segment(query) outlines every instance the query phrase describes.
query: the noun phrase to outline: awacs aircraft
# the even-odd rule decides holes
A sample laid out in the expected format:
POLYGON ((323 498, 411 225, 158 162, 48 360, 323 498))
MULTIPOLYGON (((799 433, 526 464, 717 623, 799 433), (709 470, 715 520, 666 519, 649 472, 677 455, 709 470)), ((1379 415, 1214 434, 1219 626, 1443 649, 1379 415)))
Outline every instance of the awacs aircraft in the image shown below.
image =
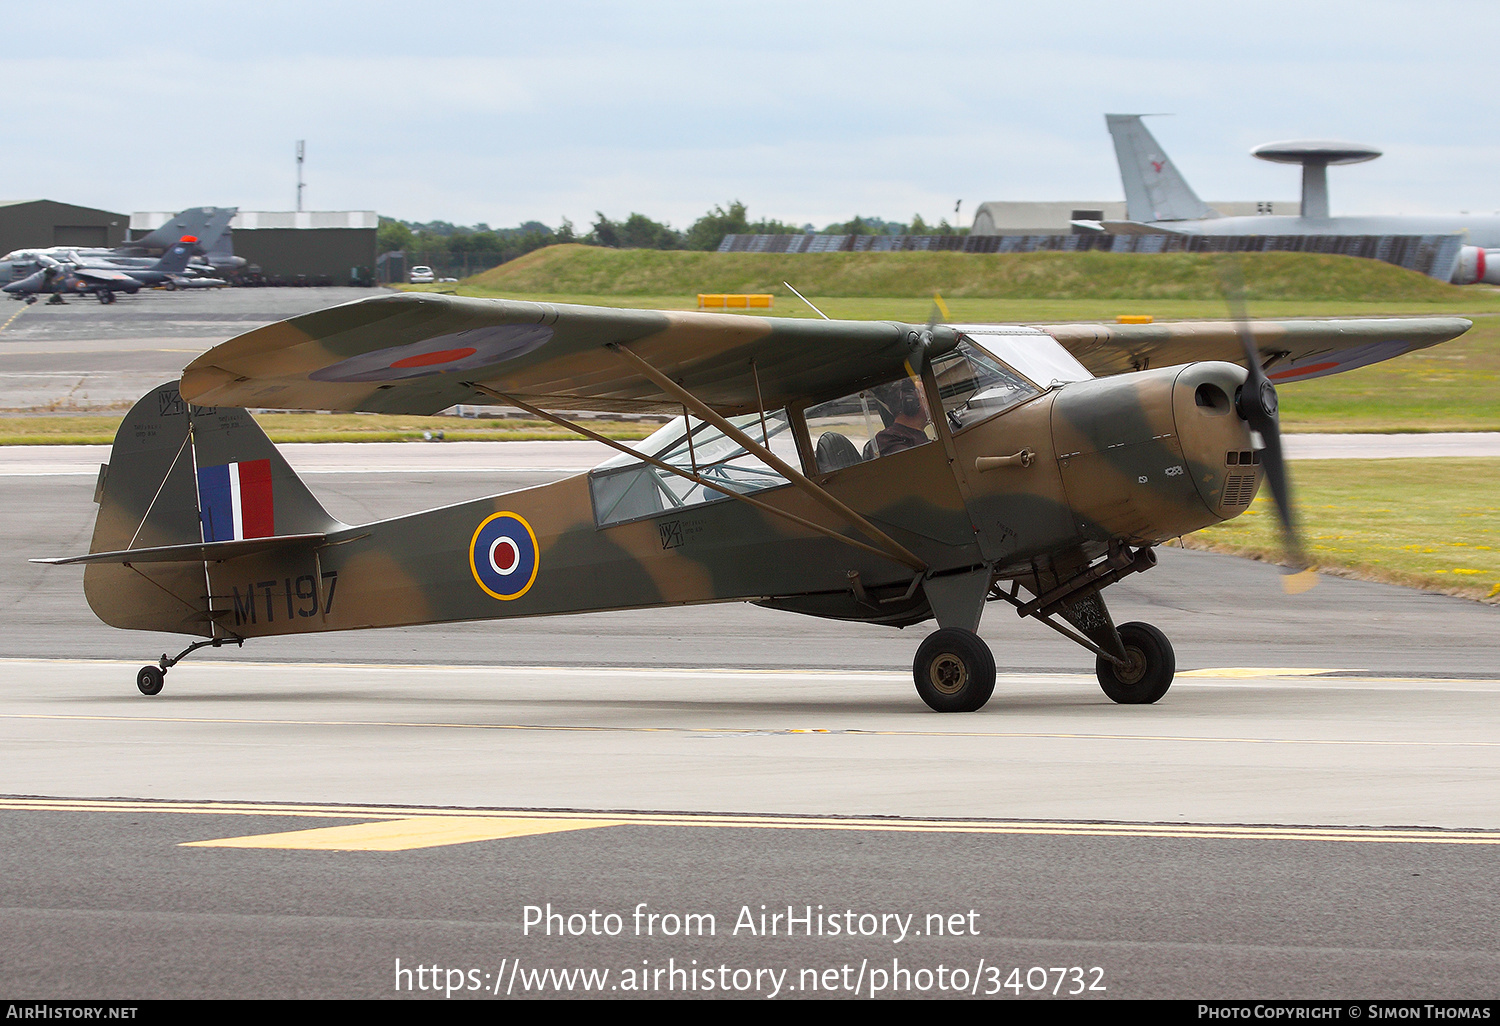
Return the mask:
POLYGON ((1257 157, 1279 163, 1297 163, 1303 166, 1302 199, 1299 215, 1222 216, 1200 199, 1141 120, 1142 116, 1109 114, 1106 119, 1114 144, 1125 194, 1128 220, 1097 222, 1098 229, 1117 234, 1164 233, 1227 235, 1464 235, 1467 243, 1461 250, 1451 280, 1458 284, 1500 284, 1500 217, 1391 216, 1330 216, 1327 182, 1327 166, 1364 162, 1381 156, 1380 150, 1358 144, 1327 141, 1305 141, 1264 144, 1251 152, 1257 157))
POLYGON ((1147 623, 1114 624, 1101 590, 1156 563, 1152 546, 1242 513, 1268 477, 1295 549, 1274 389, 1261 364, 1307 377, 1456 337, 1470 326, 1462 319, 1040 327, 796 320, 403 294, 363 300, 259 328, 217 346, 140 400, 123 422, 96 492, 99 509, 90 554, 41 561, 85 565, 84 592, 96 615, 112 626, 199 636, 184 652, 138 671, 139 691, 158 694, 168 668, 197 648, 287 634, 741 600, 809 615, 902 627, 937 618, 913 661, 918 694, 937 711, 975 711, 991 697, 995 658, 976 632, 988 601, 1004 601, 1094 653, 1100 686, 1117 703, 1154 703, 1171 685, 1176 663, 1168 638, 1147 623), (513 405, 617 449, 619 454, 581 476, 375 523, 346 526, 326 512, 246 412, 246 406, 431 415, 461 402, 513 405), (579 410, 671 412, 675 419, 635 447, 606 439, 564 415, 579 410))

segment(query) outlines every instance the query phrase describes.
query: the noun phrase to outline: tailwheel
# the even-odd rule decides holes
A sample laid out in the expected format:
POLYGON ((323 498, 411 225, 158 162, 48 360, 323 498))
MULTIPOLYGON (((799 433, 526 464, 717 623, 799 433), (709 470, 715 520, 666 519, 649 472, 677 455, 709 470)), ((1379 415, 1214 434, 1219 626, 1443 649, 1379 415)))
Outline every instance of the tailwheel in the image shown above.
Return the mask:
POLYGON ((938 712, 965 712, 978 710, 990 699, 994 688, 996 668, 992 651, 975 633, 961 628, 943 628, 929 635, 918 649, 913 666, 914 679, 919 695, 928 706, 938 712))
POLYGON ((165 673, 160 667, 153 665, 145 665, 139 671, 137 677, 137 687, 143 695, 152 696, 159 694, 163 690, 165 673))
POLYGON ((1175 673, 1175 653, 1167 637, 1158 629, 1146 623, 1132 622, 1119 626, 1118 631, 1126 652, 1127 664, 1122 667, 1101 656, 1096 662, 1096 672, 1103 691, 1114 702, 1122 704, 1150 704, 1159 700, 1169 689, 1175 673))

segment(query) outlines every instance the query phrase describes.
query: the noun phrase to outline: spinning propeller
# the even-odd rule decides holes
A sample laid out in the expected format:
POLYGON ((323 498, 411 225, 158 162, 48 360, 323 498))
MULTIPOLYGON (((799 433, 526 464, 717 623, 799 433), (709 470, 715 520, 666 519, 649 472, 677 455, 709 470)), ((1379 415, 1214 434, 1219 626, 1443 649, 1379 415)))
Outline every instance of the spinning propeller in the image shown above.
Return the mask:
POLYGON ((1244 300, 1245 288, 1239 262, 1230 257, 1222 262, 1220 267, 1225 293, 1249 375, 1234 399, 1237 412, 1263 440, 1262 463, 1278 512, 1282 530, 1286 561, 1294 569, 1283 577, 1283 587, 1288 594, 1300 594, 1316 584, 1316 576, 1311 570, 1299 537, 1296 525, 1279 425, 1278 400, 1274 386, 1266 376, 1250 330, 1244 300))

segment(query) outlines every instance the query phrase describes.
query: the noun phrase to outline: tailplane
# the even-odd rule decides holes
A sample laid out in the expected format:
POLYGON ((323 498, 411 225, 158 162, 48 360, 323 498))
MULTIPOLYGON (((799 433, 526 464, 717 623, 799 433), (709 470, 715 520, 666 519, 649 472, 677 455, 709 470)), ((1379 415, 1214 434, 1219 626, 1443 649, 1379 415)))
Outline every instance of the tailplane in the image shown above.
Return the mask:
POLYGON ((1219 218, 1219 213, 1201 200, 1186 182, 1141 120, 1142 115, 1106 114, 1106 121, 1114 142, 1127 205, 1127 216, 1131 221, 1146 222, 1219 218))

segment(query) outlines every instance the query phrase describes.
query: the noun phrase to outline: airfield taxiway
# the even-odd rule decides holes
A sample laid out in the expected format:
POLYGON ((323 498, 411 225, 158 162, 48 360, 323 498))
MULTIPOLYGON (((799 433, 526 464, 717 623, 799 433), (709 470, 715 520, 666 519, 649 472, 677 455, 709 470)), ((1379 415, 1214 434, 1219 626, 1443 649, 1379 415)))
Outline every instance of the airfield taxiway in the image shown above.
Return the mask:
MULTIPOLYGON (((1005 608, 991 607, 982 628, 1002 670, 994 699, 979 714, 938 716, 916 699, 907 668, 927 625, 905 631, 813 620, 739 604, 274 639, 196 656, 172 670, 160 697, 137 695, 133 669, 182 640, 100 626, 82 601, 79 570, 23 563, 24 557, 87 550, 96 452, 54 452, 50 468, 17 454, 0 480, 0 794, 0 818, 0 993, 18 997, 404 997, 396 963, 468 970, 458 996, 507 995, 535 969, 611 968, 613 992, 628 968, 783 968, 803 996, 810 979, 871 983, 871 969, 962 967, 979 994, 1017 969, 1024 997, 1030 968, 1101 967, 1106 997, 1490 997, 1500 973, 1499 900, 1492 885, 1500 837, 1500 609, 1458 599, 1333 577, 1296 599, 1282 594, 1276 568, 1212 554, 1164 549, 1160 567, 1109 590, 1117 620, 1147 619, 1175 641, 1180 677, 1157 706, 1115 707, 1099 692, 1087 654, 1005 608), (730 933, 741 907, 870 913, 979 914, 973 928, 910 940, 730 933), (526 904, 566 911, 713 913, 715 936, 539 936, 524 929, 526 904)), ((385 475, 367 472, 379 449, 321 453, 308 482, 336 516, 355 522, 543 482, 589 456, 567 449, 438 468, 463 450, 417 444, 393 448, 385 475)), ((520 993, 570 993, 556 977, 520 993)))

